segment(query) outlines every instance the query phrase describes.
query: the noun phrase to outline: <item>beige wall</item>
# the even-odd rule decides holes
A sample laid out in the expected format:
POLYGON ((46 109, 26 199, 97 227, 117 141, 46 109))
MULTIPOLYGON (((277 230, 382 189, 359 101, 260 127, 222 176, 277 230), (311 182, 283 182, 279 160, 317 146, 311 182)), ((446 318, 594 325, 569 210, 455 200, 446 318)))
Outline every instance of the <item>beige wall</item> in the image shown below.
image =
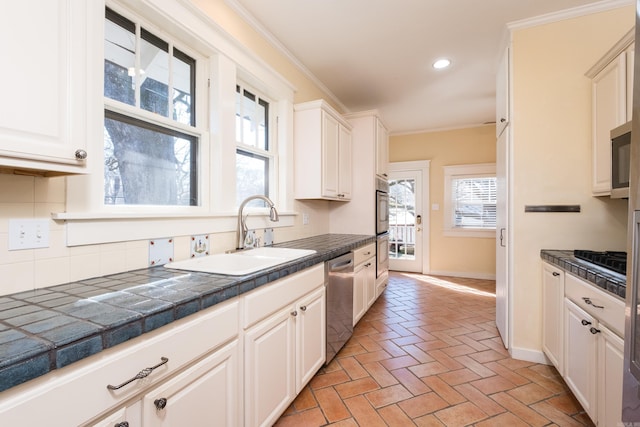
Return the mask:
MULTIPOLYGON (((70 248, 65 245, 65 223, 50 221, 50 247, 45 249, 8 251, 8 219, 13 218, 49 218, 52 212, 65 212, 65 178, 41 178, 0 174, 0 295, 58 284, 81 279, 146 267, 148 263, 148 240, 83 246, 70 248)), ((320 98, 331 99, 321 89, 252 29, 221 0, 196 0, 195 4, 203 9, 226 31, 231 34, 291 83, 296 89, 294 103, 303 102, 320 98)), ((280 242, 324 233, 329 231, 329 202, 311 201, 307 202, 295 202, 294 208, 296 212, 306 212, 310 217, 309 225, 303 225, 299 215, 294 226, 275 230, 275 240, 280 242)), ((235 234, 227 232, 212 235, 211 243, 213 252, 221 252, 234 246, 235 234)), ((174 254, 189 254, 189 236, 172 236, 168 229, 167 234, 157 238, 174 237, 174 254)))
POLYGON ((446 131, 392 136, 390 140, 389 155, 391 162, 430 160, 430 200, 425 203, 425 209, 430 209, 433 204, 439 204, 439 210, 430 210, 430 238, 429 249, 430 269, 432 273, 482 278, 495 278, 495 238, 448 237, 443 235, 444 221, 444 166, 483 163, 496 163, 496 150, 495 125, 478 127, 446 131))
POLYGON ((591 85, 584 73, 634 25, 634 7, 630 6, 624 8, 536 27, 514 31, 512 40, 513 100, 511 128, 513 132, 513 186, 512 191, 513 235, 513 346, 524 351, 541 351, 541 292, 540 249, 562 249, 625 250, 627 201, 592 197, 590 188, 591 170, 591 85), (538 204, 577 204, 581 206, 581 213, 524 213, 524 206, 538 204))

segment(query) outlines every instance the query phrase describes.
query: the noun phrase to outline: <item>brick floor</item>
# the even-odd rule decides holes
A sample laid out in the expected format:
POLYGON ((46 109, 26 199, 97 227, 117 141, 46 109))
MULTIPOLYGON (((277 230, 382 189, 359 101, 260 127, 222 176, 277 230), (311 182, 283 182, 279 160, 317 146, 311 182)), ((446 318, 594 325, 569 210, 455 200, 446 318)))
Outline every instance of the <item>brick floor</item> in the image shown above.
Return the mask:
POLYGON ((588 417, 553 367, 512 359, 504 348, 495 326, 495 281, 391 272, 387 289, 355 327, 353 336, 330 364, 319 371, 277 422, 276 426, 308 427, 329 425, 336 426, 500 426, 593 426, 588 417))

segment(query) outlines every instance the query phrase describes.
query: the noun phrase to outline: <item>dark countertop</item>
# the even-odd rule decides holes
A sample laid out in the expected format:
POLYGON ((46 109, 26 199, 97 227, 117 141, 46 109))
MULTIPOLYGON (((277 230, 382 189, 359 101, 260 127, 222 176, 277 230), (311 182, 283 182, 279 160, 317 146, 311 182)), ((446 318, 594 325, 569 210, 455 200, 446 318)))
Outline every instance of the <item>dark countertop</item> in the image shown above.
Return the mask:
POLYGON ((615 296, 624 300, 626 296, 626 276, 591 263, 574 257, 572 250, 543 250, 541 252, 541 258, 546 261, 589 282, 615 296))
POLYGON ((0 392, 109 348, 150 331, 276 280, 339 256, 359 247, 376 241, 375 236, 340 234, 327 234, 277 244, 273 246, 316 250, 315 254, 245 276, 229 276, 167 269, 159 266, 100 277, 35 290, 0 296, 0 392))

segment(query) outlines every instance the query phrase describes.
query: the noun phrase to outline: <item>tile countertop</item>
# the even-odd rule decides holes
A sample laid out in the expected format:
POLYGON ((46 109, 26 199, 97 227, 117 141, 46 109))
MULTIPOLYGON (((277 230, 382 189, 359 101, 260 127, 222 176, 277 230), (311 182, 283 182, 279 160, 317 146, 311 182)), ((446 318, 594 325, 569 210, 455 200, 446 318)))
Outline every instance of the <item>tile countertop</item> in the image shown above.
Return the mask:
POLYGON ((624 300, 626 296, 626 276, 577 258, 573 256, 573 250, 546 250, 542 249, 540 253, 542 259, 589 282, 615 296, 624 300))
POLYGON ((245 276, 229 276, 167 269, 161 266, 137 270, 14 294, 0 296, 0 391, 4 390, 80 360, 174 321, 281 278, 346 253, 358 247, 375 242, 375 236, 340 234, 326 234, 277 244, 273 246, 316 250, 315 254, 245 276))

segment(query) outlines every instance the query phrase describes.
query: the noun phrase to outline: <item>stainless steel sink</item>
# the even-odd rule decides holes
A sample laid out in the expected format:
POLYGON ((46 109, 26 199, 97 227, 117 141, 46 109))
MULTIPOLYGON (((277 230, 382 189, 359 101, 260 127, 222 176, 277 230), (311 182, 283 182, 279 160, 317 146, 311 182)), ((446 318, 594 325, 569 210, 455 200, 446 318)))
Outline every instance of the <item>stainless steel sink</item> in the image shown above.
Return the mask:
POLYGON ((231 253, 217 254, 180 261, 173 262, 165 264, 165 268, 204 272, 227 275, 244 275, 253 273, 263 269, 269 268, 314 254, 316 250, 264 247, 231 253))

